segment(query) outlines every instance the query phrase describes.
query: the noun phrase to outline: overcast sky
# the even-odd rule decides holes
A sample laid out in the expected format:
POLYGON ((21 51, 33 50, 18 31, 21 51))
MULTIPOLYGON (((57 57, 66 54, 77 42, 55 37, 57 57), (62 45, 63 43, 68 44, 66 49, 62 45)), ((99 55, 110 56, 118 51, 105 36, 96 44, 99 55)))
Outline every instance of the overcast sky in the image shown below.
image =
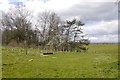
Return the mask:
POLYGON ((17 8, 18 4, 24 6, 30 10, 35 14, 36 14, 45 10, 50 10, 55 12, 64 20, 69 19, 76 18, 84 22, 86 24, 82 27, 85 34, 89 34, 86 36, 89 37, 90 41, 93 42, 109 42, 113 43, 114 42, 118 42, 118 9, 117 0, 0 0, 0 11, 8 11, 11 6, 16 6, 17 8))

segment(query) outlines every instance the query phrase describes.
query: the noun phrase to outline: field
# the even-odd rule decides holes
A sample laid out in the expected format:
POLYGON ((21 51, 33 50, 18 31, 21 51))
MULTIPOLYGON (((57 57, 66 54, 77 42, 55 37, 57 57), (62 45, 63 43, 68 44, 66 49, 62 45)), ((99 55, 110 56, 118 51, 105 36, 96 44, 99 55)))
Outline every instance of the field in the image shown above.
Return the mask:
POLYGON ((13 48, 3 47, 2 50, 2 74, 3 78, 117 78, 118 76, 118 45, 116 44, 92 44, 90 45, 89 46, 89 50, 86 52, 80 52, 82 53, 76 52, 54 52, 54 54, 53 55, 45 56, 41 55, 41 54, 46 51, 42 51, 37 49, 31 49, 33 48, 28 49, 28 55, 25 54, 25 50, 22 48, 13 48))

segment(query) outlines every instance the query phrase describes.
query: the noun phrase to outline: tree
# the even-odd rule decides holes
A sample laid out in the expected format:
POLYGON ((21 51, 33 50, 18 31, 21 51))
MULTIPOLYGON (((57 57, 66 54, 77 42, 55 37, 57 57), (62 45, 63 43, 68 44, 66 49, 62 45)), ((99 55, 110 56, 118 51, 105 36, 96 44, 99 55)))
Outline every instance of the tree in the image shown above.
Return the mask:
POLYGON ((57 47, 58 43, 59 43, 60 37, 60 31, 59 27, 60 19, 57 15, 56 13, 52 12, 49 17, 49 24, 48 37, 48 45, 51 41, 53 43, 51 44, 54 50, 55 49, 56 51, 57 47))
POLYGON ((56 49, 57 44, 59 41, 59 33, 60 29, 59 31, 59 25, 60 19, 57 15, 56 13, 52 12, 49 11, 49 12, 46 11, 41 14, 39 14, 37 22, 36 28, 39 29, 40 38, 40 42, 43 49, 44 48, 48 46, 48 45, 53 47, 50 48, 52 49, 56 49))
POLYGON ((20 43, 24 44, 25 41, 25 46, 28 47, 28 42, 29 43, 29 46, 32 42, 31 41, 35 41, 31 39, 35 39, 33 38, 32 38, 34 33, 32 29, 31 20, 32 18, 30 12, 24 8, 15 8, 13 9, 12 9, 6 13, 3 13, 1 22, 2 24, 3 34, 2 38, 3 36, 2 40, 3 38, 3 44, 4 42, 7 46, 13 39, 15 43, 15 40, 19 46, 19 42, 20 43), (31 42, 30 44, 29 42, 31 42))
POLYGON ((64 28, 64 34, 65 34, 64 43, 63 45, 64 45, 64 48, 65 50, 73 50, 76 49, 78 46, 80 46, 81 44, 86 44, 82 42, 84 40, 79 38, 81 36, 79 34, 82 34, 84 32, 82 31, 81 26, 83 26, 84 25, 84 23, 82 23, 81 21, 74 19, 73 20, 69 21, 67 19, 66 24, 63 25, 64 28), (79 39, 78 40, 76 40, 77 36, 79 39), (82 41, 81 41, 82 40, 82 41), (81 42, 81 43, 80 43, 81 42))
POLYGON ((10 32, 10 37, 7 33, 5 36, 7 37, 8 35, 10 38, 9 42, 10 41, 13 39, 19 44, 19 43, 24 41, 25 39, 26 30, 31 30, 31 17, 29 11, 19 8, 14 8, 16 9, 13 9, 6 13, 3 13, 2 18, 2 24, 4 32, 6 33, 10 32))
POLYGON ((66 22, 62 22, 59 16, 54 12, 46 11, 42 13, 39 13, 36 22, 35 20, 33 21, 37 23, 33 23, 32 21, 32 17, 29 11, 23 8, 15 8, 6 13, 3 13, 1 22, 2 24, 2 28, 1 28, 3 32, 3 43, 7 45, 12 42, 13 39, 17 44, 18 45, 22 43, 23 43, 26 48, 26 55, 27 53, 27 47, 29 47, 34 44, 35 45, 34 47, 38 46, 42 49, 48 48, 54 50, 73 50, 78 46, 78 44, 85 44, 86 41, 82 39, 80 40, 76 40, 81 36, 78 34, 82 34, 83 32, 81 28, 84 24, 80 21, 75 19, 71 20, 66 20, 66 22), (34 26, 34 28, 31 27, 34 26))
POLYGON ((38 17, 37 22, 35 26, 37 28, 35 28, 38 33, 36 34, 39 34, 40 39, 39 37, 40 46, 42 47, 42 49, 45 47, 46 43, 47 34, 48 30, 49 26, 48 28, 49 22, 48 23, 50 12, 44 11, 46 12, 40 13, 39 12, 38 17))

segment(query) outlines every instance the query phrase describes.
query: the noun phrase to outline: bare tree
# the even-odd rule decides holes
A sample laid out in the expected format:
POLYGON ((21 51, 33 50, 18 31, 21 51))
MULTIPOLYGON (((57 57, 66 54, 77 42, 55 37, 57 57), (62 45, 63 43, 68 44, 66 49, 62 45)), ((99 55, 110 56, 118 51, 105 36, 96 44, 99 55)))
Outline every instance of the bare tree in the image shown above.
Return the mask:
POLYGON ((39 14, 38 18, 37 25, 36 25, 40 32, 39 31, 40 36, 40 40, 41 44, 42 44, 44 45, 40 45, 44 48, 49 45, 52 46, 51 49, 53 47, 54 50, 56 47, 57 42, 58 44, 59 38, 59 30, 60 32, 59 27, 60 18, 58 17, 56 13, 48 11, 49 12, 46 11, 41 14, 39 14))
POLYGON ((46 12, 40 13, 39 12, 38 17, 37 22, 35 26, 37 31, 39 31, 39 33, 38 33, 40 37, 39 39, 40 43, 40 47, 41 45, 43 49, 45 47, 47 35, 48 29, 49 25, 48 27, 49 23, 48 25, 49 21, 48 22, 49 18, 50 12, 44 11, 46 12))
POLYGON ((4 35, 3 33, 3 38, 7 43, 8 44, 11 40, 15 40, 18 44, 22 42, 23 43, 25 41, 26 48, 28 44, 27 41, 31 40, 29 39, 28 38, 32 35, 27 34, 32 30, 31 27, 32 29, 31 24, 31 20, 32 18, 30 12, 24 8, 15 8, 13 9, 12 9, 6 13, 3 13, 1 22, 2 24, 2 25, 4 32, 3 31, 4 35))
POLYGON ((59 42, 59 30, 60 32, 59 25, 60 19, 57 15, 56 13, 52 12, 50 15, 49 20, 49 24, 48 37, 48 42, 50 42, 51 41, 54 49, 56 49, 56 47, 59 42))

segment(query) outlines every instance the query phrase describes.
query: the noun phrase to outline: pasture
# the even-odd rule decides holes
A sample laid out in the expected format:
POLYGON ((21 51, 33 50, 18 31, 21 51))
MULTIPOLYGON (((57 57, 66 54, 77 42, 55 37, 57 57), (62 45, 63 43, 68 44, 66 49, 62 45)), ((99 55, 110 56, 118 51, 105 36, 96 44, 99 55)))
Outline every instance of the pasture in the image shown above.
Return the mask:
POLYGON ((118 76, 118 44, 90 44, 89 46, 89 50, 86 52, 63 52, 57 51, 59 52, 52 52, 55 54, 51 55, 47 55, 47 56, 42 55, 43 52, 47 52, 46 51, 42 51, 38 49, 34 49, 30 48, 28 50, 28 55, 25 54, 25 50, 22 48, 17 48, 3 47, 2 50, 2 74, 3 78, 117 78, 118 76))

